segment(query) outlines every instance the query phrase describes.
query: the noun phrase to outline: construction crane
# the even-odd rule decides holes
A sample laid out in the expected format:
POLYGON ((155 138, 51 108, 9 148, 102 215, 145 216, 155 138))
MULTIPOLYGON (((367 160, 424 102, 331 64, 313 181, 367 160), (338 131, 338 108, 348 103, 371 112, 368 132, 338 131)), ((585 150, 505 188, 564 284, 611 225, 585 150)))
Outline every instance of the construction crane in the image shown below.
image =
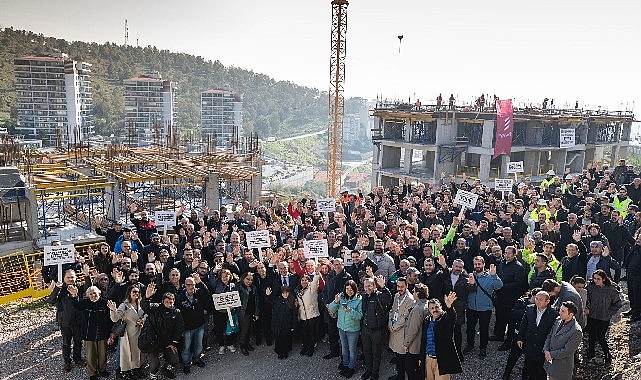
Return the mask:
POLYGON ((330 89, 328 97, 327 170, 326 196, 336 198, 339 194, 342 176, 342 155, 344 111, 344 89, 347 23, 347 8, 349 4, 347 0, 332 0, 331 56, 330 61, 330 89))

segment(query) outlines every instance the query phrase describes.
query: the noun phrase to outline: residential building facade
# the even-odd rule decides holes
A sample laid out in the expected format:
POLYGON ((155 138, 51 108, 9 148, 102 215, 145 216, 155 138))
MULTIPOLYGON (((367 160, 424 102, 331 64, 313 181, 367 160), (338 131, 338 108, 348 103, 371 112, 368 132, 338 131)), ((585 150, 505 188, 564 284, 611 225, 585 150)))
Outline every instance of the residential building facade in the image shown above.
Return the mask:
POLYGON ((228 88, 218 88, 202 92, 201 95, 201 136, 204 141, 215 142, 216 147, 227 149, 231 148, 234 143, 239 141, 239 137, 243 135, 242 117, 243 95, 228 88))

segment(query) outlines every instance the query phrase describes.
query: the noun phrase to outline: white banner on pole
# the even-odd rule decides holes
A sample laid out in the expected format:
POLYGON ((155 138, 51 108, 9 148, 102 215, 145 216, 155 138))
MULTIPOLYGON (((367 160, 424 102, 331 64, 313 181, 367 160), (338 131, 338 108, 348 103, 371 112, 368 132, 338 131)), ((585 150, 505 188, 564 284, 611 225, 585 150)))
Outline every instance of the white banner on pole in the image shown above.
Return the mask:
POLYGON ((335 212, 336 210, 336 200, 332 198, 326 198, 324 199, 318 199, 316 202, 317 210, 320 212, 335 212))
POLYGON ((456 194, 454 201, 455 204, 462 206, 466 208, 472 209, 476 207, 477 202, 478 198, 478 194, 473 193, 459 189, 456 194))
POLYGON ((508 192, 512 190, 513 180, 511 179, 495 179, 495 186, 494 191, 508 192))
POLYGON ((44 266, 56 265, 60 265, 68 263, 75 263, 75 249, 73 243, 68 245, 48 246, 44 247, 44 266))
POLYGON ((240 296, 238 291, 230 291, 232 292, 221 293, 212 295, 214 304, 216 310, 225 310, 228 308, 235 308, 241 306, 241 301, 240 296))
POLYGON ((158 226, 172 227, 176 225, 176 212, 172 211, 156 211, 155 215, 155 219, 154 221, 157 227, 158 226))
POLYGON ((308 259, 320 257, 329 257, 328 250, 328 244, 326 238, 321 240, 304 240, 304 249, 305 257, 308 259))
POLYGON ((570 128, 568 129, 559 129, 560 137, 560 145, 559 143, 560 148, 570 148, 575 146, 575 129, 570 128))
POLYGON ((263 248, 267 248, 271 247, 269 236, 269 230, 262 230, 260 231, 250 231, 245 233, 246 237, 247 247, 250 249, 259 248, 257 249, 263 248))
POLYGON ((523 161, 516 161, 512 162, 507 163, 507 173, 510 174, 516 173, 520 173, 524 172, 524 165, 523 161))

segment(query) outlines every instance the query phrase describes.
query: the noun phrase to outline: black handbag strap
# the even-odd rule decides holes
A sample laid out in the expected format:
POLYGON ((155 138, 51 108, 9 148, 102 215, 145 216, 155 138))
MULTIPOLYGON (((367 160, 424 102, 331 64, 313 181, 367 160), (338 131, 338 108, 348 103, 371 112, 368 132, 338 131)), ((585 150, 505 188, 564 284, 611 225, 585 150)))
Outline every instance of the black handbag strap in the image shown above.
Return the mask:
POLYGON ((478 288, 480 288, 480 290, 492 300, 493 300, 493 296, 488 293, 480 284, 478 280, 478 278, 475 273, 474 275, 476 282, 478 288))

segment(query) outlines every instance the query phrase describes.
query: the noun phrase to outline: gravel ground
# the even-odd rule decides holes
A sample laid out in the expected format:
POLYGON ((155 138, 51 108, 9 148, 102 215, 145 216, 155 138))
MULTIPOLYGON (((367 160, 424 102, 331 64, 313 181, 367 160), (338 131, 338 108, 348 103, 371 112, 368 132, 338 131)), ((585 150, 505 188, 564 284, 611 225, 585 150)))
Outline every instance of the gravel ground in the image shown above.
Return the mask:
MULTIPOLYGON (((85 369, 74 368, 70 374, 64 376, 62 370, 60 335, 55 326, 53 309, 36 303, 31 306, 11 305, 0 311, 0 379, 87 379, 85 369)), ((320 343, 313 358, 298 355, 298 341, 287 360, 278 360, 271 347, 260 346, 247 357, 239 353, 218 355, 216 349, 207 352, 204 359, 208 365, 204 368, 193 367, 190 376, 178 371, 178 379, 196 378, 207 379, 299 379, 302 375, 306 380, 327 379, 338 379, 338 359, 325 360, 321 357, 328 352, 327 343, 320 343)), ((612 369, 605 368, 601 363, 580 365, 576 379, 609 379, 638 380, 641 373, 641 322, 630 326, 629 320, 616 315, 609 336, 615 362, 612 369)), ((500 379, 508 353, 496 351, 498 343, 490 342, 487 359, 481 363, 476 352, 468 355, 464 364, 464 373, 451 377, 455 379, 500 379)), ((395 373, 394 366, 388 362, 392 355, 385 352, 381 368, 381 380, 395 373)), ((114 357, 110 354, 108 360, 108 369, 113 373, 115 368, 114 357)), ((363 371, 359 364, 358 371, 352 378, 358 380, 363 371)), ((514 380, 520 378, 517 374, 520 369, 520 362, 513 375, 514 380)))

